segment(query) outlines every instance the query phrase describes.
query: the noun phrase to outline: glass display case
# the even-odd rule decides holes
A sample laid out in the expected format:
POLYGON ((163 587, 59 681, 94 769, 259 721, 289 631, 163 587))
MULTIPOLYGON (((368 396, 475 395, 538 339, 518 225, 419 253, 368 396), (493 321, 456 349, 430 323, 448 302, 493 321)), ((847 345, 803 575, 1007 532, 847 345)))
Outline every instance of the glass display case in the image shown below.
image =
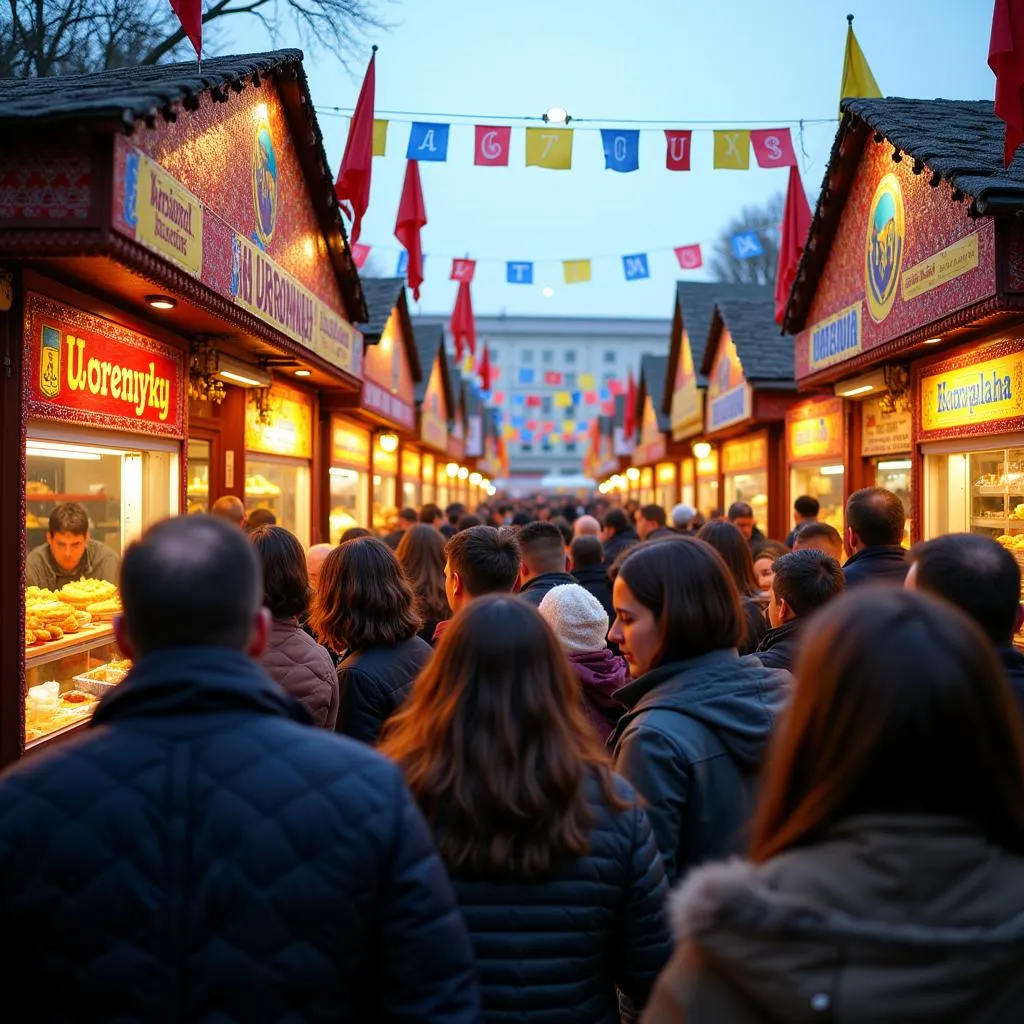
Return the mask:
POLYGON ((293 532, 305 547, 309 541, 310 499, 310 475, 308 465, 295 460, 274 458, 263 456, 257 458, 249 456, 246 463, 245 502, 247 515, 257 508, 269 509, 276 516, 277 524, 293 532))
MULTIPOLYGON (((913 464, 911 458, 891 458, 874 460, 875 476, 875 486, 883 488, 897 495, 902 503, 906 517, 904 531, 903 546, 909 548, 910 544, 911 516, 911 472, 913 464)), ((837 526, 841 533, 843 526, 837 526)))
POLYGON ((792 499, 805 495, 816 498, 820 505, 819 520, 833 526, 841 535, 844 528, 844 491, 845 469, 842 463, 824 465, 800 465, 791 467, 790 494, 792 499))
POLYGON ((329 516, 329 543, 337 544, 341 536, 347 529, 361 525, 359 518, 360 510, 364 503, 361 499, 362 482, 367 476, 353 469, 335 466, 329 468, 330 507, 329 516))
POLYGON ((189 438, 187 445, 187 469, 188 473, 187 496, 188 506, 186 511, 190 514, 205 513, 209 511, 211 442, 207 440, 189 438))

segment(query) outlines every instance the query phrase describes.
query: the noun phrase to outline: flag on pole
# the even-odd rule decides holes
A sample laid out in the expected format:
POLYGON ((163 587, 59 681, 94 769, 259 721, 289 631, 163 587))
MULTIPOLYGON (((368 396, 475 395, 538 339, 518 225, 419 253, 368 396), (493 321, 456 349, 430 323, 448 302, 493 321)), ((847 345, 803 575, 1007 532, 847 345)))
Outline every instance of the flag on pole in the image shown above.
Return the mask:
POLYGON ((201 55, 202 37, 202 0, 170 0, 171 6, 178 18, 187 37, 193 46, 199 59, 201 55))
POLYGON ((1007 0, 996 0, 994 10, 988 58, 988 64, 996 77, 995 112, 1006 124, 1004 151, 1005 166, 1009 168, 1016 150, 1024 140, 1024 12, 1020 4, 1007 0))
POLYGON ((475 320, 472 307, 469 281, 459 281, 456 300, 450 322, 450 329, 456 346, 456 359, 460 364, 463 359, 464 345, 468 350, 471 356, 475 355, 476 349, 475 320))
POLYGON ((628 376, 624 421, 624 427, 627 438, 632 438, 635 433, 637 425, 636 419, 637 411, 636 407, 637 397, 636 383, 632 369, 630 369, 628 376))
POLYGON ((853 15, 847 15, 848 28, 840 93, 840 104, 844 98, 880 98, 882 94, 856 38, 852 27, 853 15))
POLYGON ((373 46, 370 60, 350 124, 348 138, 335 185, 335 192, 342 209, 352 221, 351 244, 359 240, 362 222, 369 204, 374 137, 375 56, 377 47, 373 46))
POLYGON ((418 161, 408 159, 406 173, 395 228, 395 236, 408 253, 407 279, 415 300, 419 301, 419 290, 423 280, 423 259, 421 245, 420 232, 427 223, 418 167, 418 161))
POLYGON ((776 322, 781 325, 791 289, 811 224, 812 216, 797 166, 790 167, 788 187, 783 218, 774 298, 776 322))
POLYGON ((491 367, 489 353, 489 345, 484 343, 482 353, 477 368, 482 390, 486 392, 490 390, 492 380, 491 367))

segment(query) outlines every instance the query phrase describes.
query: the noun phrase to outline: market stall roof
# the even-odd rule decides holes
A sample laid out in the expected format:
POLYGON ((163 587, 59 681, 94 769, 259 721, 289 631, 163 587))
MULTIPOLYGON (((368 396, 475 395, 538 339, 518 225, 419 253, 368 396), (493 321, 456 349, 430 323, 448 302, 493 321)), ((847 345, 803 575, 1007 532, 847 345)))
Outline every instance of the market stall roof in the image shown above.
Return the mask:
POLYGON ((406 340, 406 351, 413 380, 418 388, 425 373, 429 374, 429 366, 425 371, 422 366, 409 311, 404 278, 362 278, 362 286, 368 312, 368 321, 362 330, 367 344, 377 344, 382 336, 393 311, 397 312, 403 336, 406 340))
POLYGON ((794 372, 794 347, 792 338, 780 335, 774 319, 774 303, 772 295, 766 289, 764 298, 720 298, 716 302, 701 372, 707 375, 711 373, 718 341, 723 325, 731 336, 746 380, 749 384, 774 389, 795 389, 794 372))
POLYGON ((81 131, 84 127, 111 133, 131 131, 139 121, 152 128, 162 119, 170 122, 197 109, 199 96, 207 92, 215 102, 225 102, 230 94, 272 80, 277 84, 320 226, 326 238, 341 243, 327 246, 351 321, 364 323, 367 313, 359 277, 352 258, 334 189, 334 176, 330 169, 299 49, 286 49, 272 52, 223 57, 172 64, 115 69, 85 74, 23 80, 0 79, 0 135, 39 126, 81 131))
POLYGON ((671 429, 669 415, 663 411, 661 397, 664 392, 668 360, 667 356, 661 355, 643 354, 641 360, 639 385, 637 392, 637 406, 635 412, 638 432, 646 398, 649 394, 656 412, 658 429, 662 432, 667 432, 671 429))
POLYGON ((419 363, 422 370, 421 377, 415 384, 414 391, 415 402, 419 406, 424 401, 433 370, 433 366, 439 350, 443 392, 447 411, 453 410, 455 404, 451 372, 445 344, 445 335, 443 326, 439 323, 424 322, 418 319, 413 324, 415 346, 417 350, 419 363))
POLYGON ((833 147, 808 236, 787 305, 783 328, 791 334, 803 329, 819 277, 823 271, 866 140, 873 133, 878 141, 887 140, 900 158, 912 160, 915 173, 926 173, 934 187, 944 181, 963 196, 953 200, 967 202, 972 216, 1016 215, 1024 211, 1024 159, 1018 153, 1008 170, 1003 161, 1005 125, 995 114, 992 101, 930 100, 889 98, 881 99, 847 99, 842 104, 843 116, 833 147))

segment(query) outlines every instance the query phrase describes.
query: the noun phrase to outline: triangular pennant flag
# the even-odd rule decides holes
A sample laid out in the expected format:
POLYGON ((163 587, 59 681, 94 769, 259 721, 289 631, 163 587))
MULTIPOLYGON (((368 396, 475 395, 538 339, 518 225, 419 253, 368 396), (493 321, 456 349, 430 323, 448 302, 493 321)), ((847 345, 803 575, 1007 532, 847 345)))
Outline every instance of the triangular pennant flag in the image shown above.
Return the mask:
POLYGON ((478 371, 481 387, 484 391, 489 391, 491 386, 491 368, 489 352, 489 345, 483 344, 482 354, 478 366, 478 371))
POLYGON ((450 322, 450 328, 455 344, 457 361, 461 363, 463 359, 464 344, 471 354, 475 354, 476 347, 475 320, 472 307, 469 282, 459 281, 456 300, 450 322))
POLYGON ((1008 0, 995 0, 988 58, 988 65, 996 76, 995 113, 1005 122, 1004 163, 1009 168, 1017 149, 1024 140, 1024 10, 1019 3, 1008 0))
POLYGON ((852 27, 854 15, 847 15, 848 27, 840 92, 840 104, 844 98, 880 98, 882 94, 857 40, 852 27))
POLYGON ((196 51, 197 59, 201 56, 202 40, 202 0, 170 0, 171 8, 177 16, 187 37, 196 51))
POLYGON ((408 253, 407 280, 415 300, 419 300, 419 290, 423 280, 423 262, 420 232, 427 223, 427 219, 420 181, 417 161, 408 159, 406 173, 395 228, 395 236, 408 253))
POLYGON ((352 220, 351 243, 358 242, 363 218, 368 208, 371 182, 373 147, 373 115, 375 84, 375 54, 378 47, 374 46, 350 125, 348 138, 335 185, 335 192, 342 209, 352 220))
POLYGON ((791 166, 782 226, 774 297, 776 322, 781 325, 793 282, 795 278, 802 251, 813 219, 797 166, 791 166))

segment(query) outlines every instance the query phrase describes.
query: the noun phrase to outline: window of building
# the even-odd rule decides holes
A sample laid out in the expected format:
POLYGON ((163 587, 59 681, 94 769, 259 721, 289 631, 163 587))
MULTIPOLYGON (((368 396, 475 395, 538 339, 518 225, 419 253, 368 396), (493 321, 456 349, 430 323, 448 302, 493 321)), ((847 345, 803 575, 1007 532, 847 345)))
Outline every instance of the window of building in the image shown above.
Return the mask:
POLYGON ((567 441, 564 446, 566 453, 574 453, 576 450, 576 441, 567 441))
POLYGON ((564 362, 567 364, 575 364, 577 360, 577 353, 575 349, 567 348, 564 352, 564 362))
POLYGON ((604 363, 609 364, 614 364, 616 361, 616 354, 615 350, 605 350, 603 354, 603 359, 604 363))
POLYGON ((552 452, 552 446, 550 440, 546 437, 542 440, 541 448, 543 452, 552 452))
POLYGON ((551 415, 553 404, 551 396, 544 396, 542 399, 542 414, 546 416, 551 415))
POLYGON ((531 454, 533 451, 533 447, 532 443, 525 442, 520 445, 520 449, 522 454, 531 454))
POLYGON ((489 349, 489 357, 491 362, 494 363, 499 360, 499 350, 492 346, 489 349))
POLYGON ((603 382, 605 386, 609 385, 611 381, 615 379, 615 373, 605 373, 603 376, 603 382))
POLYGON ((528 348, 521 349, 521 361, 525 364, 529 364, 533 362, 534 356, 533 350, 528 348))
POLYGON ((554 354, 553 350, 548 349, 546 350, 542 350, 541 355, 541 360, 544 365, 551 365, 554 360, 554 354))
POLYGON ((577 382, 577 374, 572 371, 563 373, 563 382, 565 386, 571 389, 575 389, 577 382))

